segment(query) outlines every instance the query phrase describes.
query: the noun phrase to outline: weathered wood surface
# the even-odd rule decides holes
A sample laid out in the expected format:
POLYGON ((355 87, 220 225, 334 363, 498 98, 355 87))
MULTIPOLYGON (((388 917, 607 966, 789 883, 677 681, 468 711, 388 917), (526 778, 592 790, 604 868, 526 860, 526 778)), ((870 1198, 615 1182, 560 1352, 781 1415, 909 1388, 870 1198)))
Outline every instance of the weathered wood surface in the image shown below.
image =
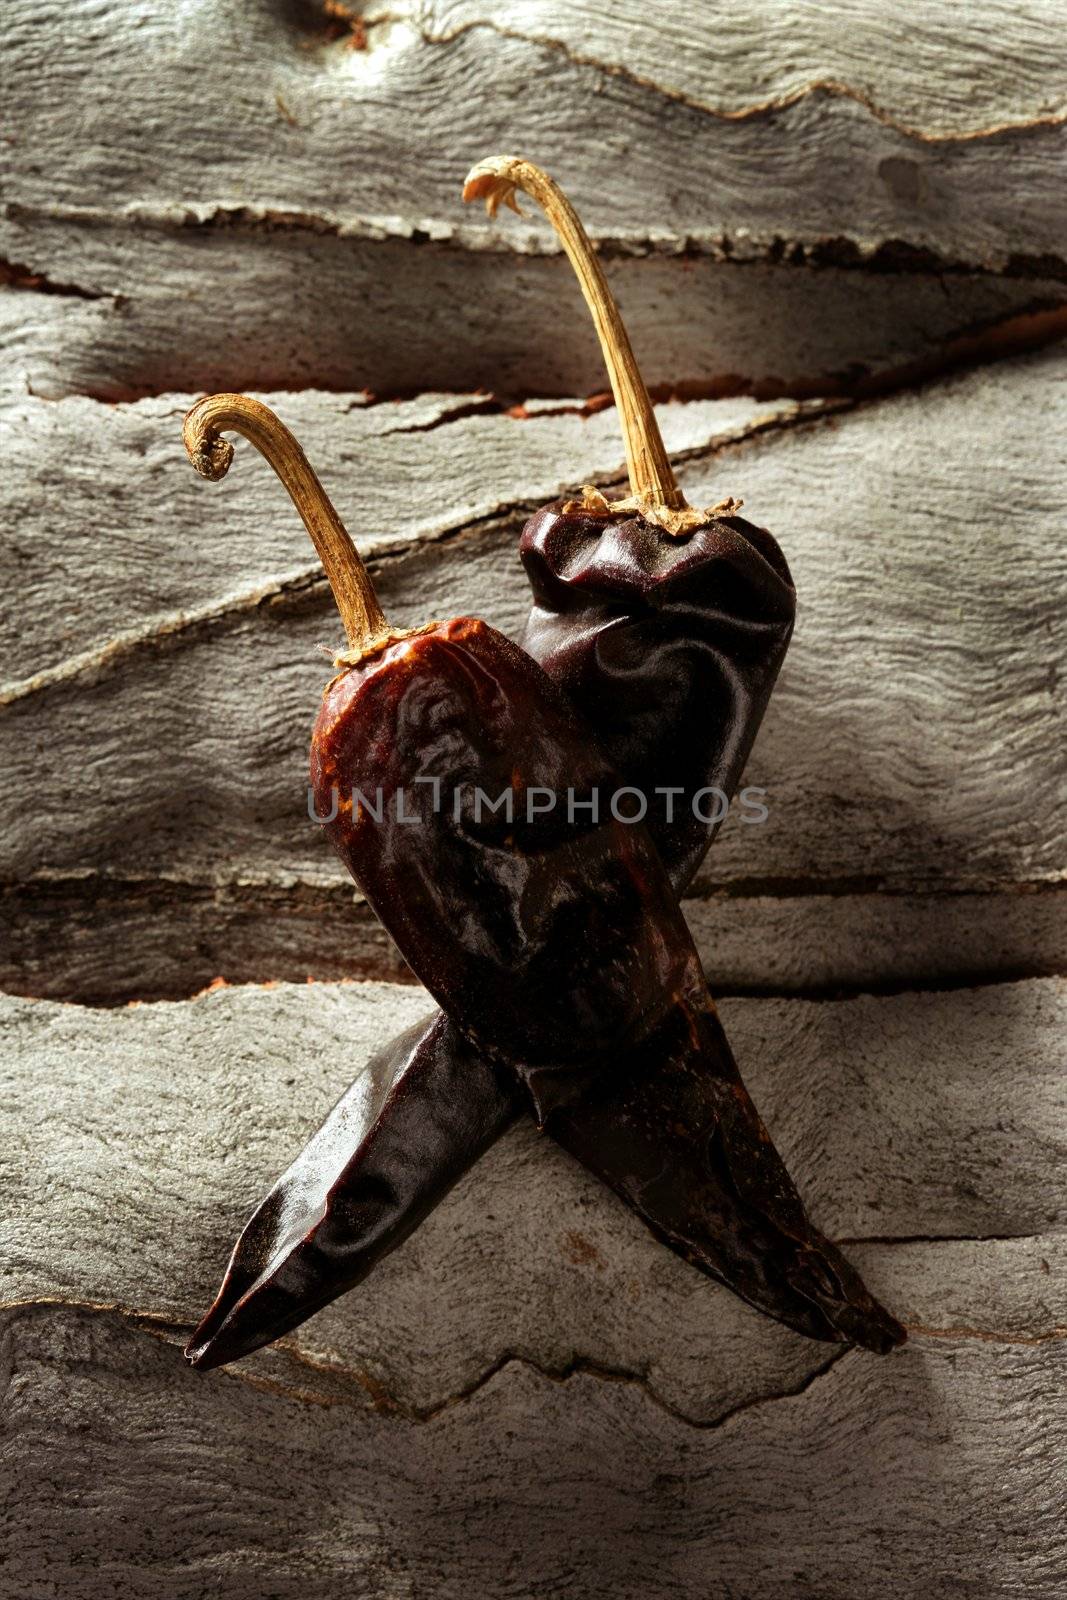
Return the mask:
POLYGON ((8 1524, 18 1535, 20 1600, 77 1600, 110 1594, 195 1600, 213 1592, 238 1600, 345 1600, 354 1593, 393 1600, 521 1600, 539 1594, 607 1600, 703 1596, 780 1600, 783 1593, 828 1600, 890 1594, 921 1600, 932 1594, 1018 1600, 1060 1600, 1064 1575, 1062 1459, 1067 1351, 1064 1341, 1010 1344, 963 1337, 929 1340, 882 1369, 847 1355, 799 1396, 755 1404, 712 1430, 699 1431, 665 1413, 639 1387, 578 1374, 561 1384, 516 1362, 429 1421, 410 1423, 341 1405, 327 1409, 225 1380, 211 1398, 179 1371, 173 1350, 84 1311, 22 1313, 9 1328, 4 1355, 20 1377, 12 1409, 12 1436, 29 1451, 7 1498, 8 1524))
MULTIPOLYGON (((769 794, 765 825, 729 820, 701 882, 745 900, 807 895, 799 917, 737 914, 717 968, 717 910, 702 923, 710 968, 736 989, 908 982, 922 960, 932 981, 1060 970, 1067 804, 1061 692, 1067 557, 1061 531, 1067 474, 1045 442, 1067 403, 1064 355, 1053 350, 861 405, 692 401, 663 408, 665 429, 696 503, 741 491, 749 514, 780 534, 801 595, 797 633, 746 777, 769 794), (942 924, 897 902, 872 918, 872 893, 951 895, 942 924), (845 931, 865 925, 891 950, 880 974, 845 931), (841 931, 824 943, 818 929, 826 918, 841 931)), ((3 877, 26 934, 4 968, 9 987, 88 996, 188 993, 212 977, 338 976, 338 962, 320 967, 327 931, 312 924, 325 901, 331 931, 349 916, 346 879, 306 815, 306 729, 328 666, 315 647, 337 640, 337 621, 301 526, 268 471, 248 449, 225 484, 206 487, 184 464, 179 436, 182 395, 125 406, 10 398, 6 412, 17 472, 10 485, 6 564, 13 575, 0 616, 10 674, 0 732, 10 804, 3 821, 3 877), (76 910, 104 892, 147 934, 159 967, 138 938, 133 982, 116 962, 111 985, 88 979, 114 942, 76 910), (201 931, 178 972, 168 919, 144 915, 170 884, 176 918, 201 931), (255 933, 259 892, 272 965, 252 971, 240 949, 255 933), (73 907, 77 949, 69 977, 61 928, 73 907), (45 876, 40 902, 26 906, 26 888, 45 876), (291 913, 278 925, 279 894, 291 897, 291 913), (63 501, 49 490, 61 472, 63 501)), ((568 481, 611 481, 621 465, 613 412, 584 417, 543 405, 522 421, 468 398, 442 397, 377 406, 314 392, 277 398, 376 564, 386 609, 402 623, 469 610, 517 634, 529 602, 513 547, 525 513, 568 481)), ((353 918, 340 972, 394 972, 379 931, 353 918)))
POLYGON ((478 0, 403 2, 378 23, 368 10, 361 49, 352 49, 315 0, 298 6, 230 0, 140 14, 109 0, 70 29, 68 9, 52 1, 15 13, 8 31, 5 98, 13 134, 7 199, 16 214, 202 223, 234 212, 269 219, 279 213, 328 230, 482 243, 493 230, 456 210, 457 165, 522 141, 537 160, 566 174, 594 230, 640 250, 685 242, 758 258, 791 243, 822 246, 836 239, 862 254, 895 240, 951 263, 1004 269, 1018 256, 1062 258, 1065 42, 1056 7, 986 4, 975 26, 948 0, 926 8, 920 35, 906 34, 877 1, 805 8, 784 31, 769 0, 731 7, 727 35, 693 7, 682 18, 668 1, 615 8, 545 4, 517 7, 515 26, 478 0))
MULTIPOLYGON (((9 376, 24 390, 50 399, 80 393, 114 401, 173 390, 321 388, 394 394, 485 387, 510 400, 595 393, 607 387, 603 360, 569 265, 561 255, 511 255, 396 239, 370 240, 292 228, 267 229, 235 222, 204 230, 91 226, 37 218, 0 224, 0 251, 21 265, 15 282, 34 283, 42 272, 55 292, 11 294, 0 307, 9 376)), ((971 350, 1043 339, 1067 324, 1067 280, 1041 273, 1016 277, 910 268, 870 273, 827 265, 811 269, 763 262, 734 263, 690 254, 607 257, 607 273, 625 311, 648 383, 674 393, 813 395, 866 391, 906 372, 938 367, 971 350)))
MULTIPOLYGON (((594 13, 582 5, 564 8, 553 0, 520 0, 509 6, 508 33, 552 42, 577 56, 590 49, 591 19, 596 16, 596 54, 623 73, 656 81, 664 94, 714 102, 721 116, 737 118, 756 114, 760 104, 784 104, 823 83, 868 104, 875 114, 926 139, 976 136, 994 126, 1052 122, 1063 110, 1063 85, 1057 69, 1067 58, 1050 12, 1001 0, 962 11, 949 0, 924 4, 920 27, 908 37, 914 49, 923 52, 922 74, 901 47, 900 22, 875 0, 844 0, 789 10, 770 0, 741 0, 713 22, 698 11, 628 0, 594 13)), ((439 17, 438 34, 491 25, 489 10, 474 0, 444 0, 438 9, 422 15, 439 17)))
MULTIPOLYGON (((147 648, 171 618, 254 609, 251 594, 311 583, 322 573, 306 533, 274 475, 249 447, 223 482, 209 487, 190 468, 181 443, 181 421, 193 395, 175 395, 113 408, 79 396, 56 404, 12 396, 0 412, 11 449, 10 560, 32 550, 33 559, 17 591, 4 595, 0 612, 0 646, 9 679, 53 672, 72 656, 105 650, 122 634, 144 634, 147 648), (63 501, 57 505, 47 492, 59 468, 58 452, 65 451, 63 501), (106 530, 99 523, 106 502, 123 509, 106 530)), ((474 545, 481 528, 521 527, 524 506, 535 507, 582 480, 617 481, 626 469, 615 410, 583 417, 581 401, 536 407, 528 421, 508 416, 486 395, 440 394, 373 406, 362 397, 311 392, 267 397, 300 437, 366 556, 389 557, 391 565, 451 538, 474 545)), ((760 403, 743 399, 662 406, 664 437, 675 456, 719 448, 779 419, 786 424, 811 410, 786 401, 760 403)), ((517 624, 523 581, 514 547, 503 560, 495 550, 501 588, 511 575, 517 624)), ((322 609, 324 637, 337 635, 326 603, 322 609)), ((456 556, 454 582, 462 582, 466 550, 456 556)), ((417 590, 407 604, 429 604, 429 597, 417 590)))
POLYGON ((849 1599, 861 1593, 1059 1596, 1067 1567, 1064 1379, 1067 1105, 1061 1059, 1067 992, 1057 980, 973 992, 839 1002, 730 1001, 723 1011, 754 1091, 818 1218, 846 1247, 912 1330, 907 1348, 884 1361, 815 1344, 763 1320, 658 1247, 621 1205, 546 1140, 523 1128, 504 1140, 369 1282, 274 1350, 204 1379, 183 1368, 176 1345, 208 1294, 239 1220, 366 1053, 426 1003, 421 992, 385 985, 244 988, 185 1002, 103 1012, 9 999, 0 1004, 6 1087, 0 1110, 10 1204, 0 1235, 9 1406, 4 1441, 6 1529, 22 1595, 293 1593, 314 1573, 316 1595, 340 1595, 354 1580, 373 1596, 478 1594, 781 1595, 783 1591, 849 1599))
POLYGON ((0 998, 0 1285, 4 1600, 323 1598, 809 1600, 1059 1600, 1067 1590, 1065 1116, 1064 457, 1063 350, 1020 357, 1067 327, 1067 37, 1059 7, 1012 0, 730 4, 574 0, 399 0, 384 10, 303 0, 214 0, 157 8, 27 1, 5 15, 0 153, 0 701, 0 987, 59 1000, 187 996, 220 973, 249 987, 112 1011, 0 998), (603 368, 568 268, 540 216, 491 222, 458 202, 459 179, 478 156, 517 146, 556 172, 590 223, 651 383, 680 400, 660 413, 696 499, 733 492, 783 539, 801 590, 798 634, 747 778, 771 791, 767 827, 730 822, 685 910, 723 1005, 746 1076, 812 1207, 912 1332, 886 1362, 810 1344, 753 1314, 664 1251, 590 1178, 529 1128, 505 1139, 369 1283, 271 1352, 204 1380, 177 1354, 244 1216, 373 1048, 427 1004, 412 982, 257 986, 265 978, 405 977, 400 960, 305 818, 303 752, 337 622, 297 520, 249 450, 224 485, 197 484, 179 450, 181 411, 204 388, 265 390, 304 437, 401 622, 467 608, 517 633, 528 602, 514 544, 527 509, 580 479, 619 480, 615 419, 570 399, 604 389, 603 368))
POLYGON ((587 393, 604 387, 602 365, 566 266, 543 219, 493 223, 460 205, 459 183, 474 158, 519 144, 567 183, 610 265, 651 383, 723 392, 826 393, 893 368, 945 358, 961 336, 1037 308, 1067 316, 1065 34, 1055 6, 929 5, 904 39, 879 0, 797 9, 750 0, 708 20, 698 7, 533 4, 507 8, 417 0, 365 15, 351 31, 322 0, 237 0, 141 13, 109 0, 70 29, 67 9, 52 1, 13 10, 1 72, 9 128, 0 246, 18 281, 43 281, 61 297, 18 310, 14 357, 35 393, 122 396, 187 388, 462 389, 488 383, 504 395, 587 393))
MULTIPOLYGON (((279 880, 194 883, 163 876, 138 880, 88 871, 84 874, 42 874, 0 890, 9 939, 3 976, 9 991, 110 1003, 131 998, 183 998, 222 976, 232 983, 376 976, 410 982, 410 972, 378 922, 348 881, 279 880)), ((937 988, 1067 972, 1067 919, 1063 892, 892 893, 844 889, 823 893, 796 892, 783 884, 776 892, 718 891, 684 901, 684 909, 715 994, 774 993, 819 995, 913 987, 937 988)))

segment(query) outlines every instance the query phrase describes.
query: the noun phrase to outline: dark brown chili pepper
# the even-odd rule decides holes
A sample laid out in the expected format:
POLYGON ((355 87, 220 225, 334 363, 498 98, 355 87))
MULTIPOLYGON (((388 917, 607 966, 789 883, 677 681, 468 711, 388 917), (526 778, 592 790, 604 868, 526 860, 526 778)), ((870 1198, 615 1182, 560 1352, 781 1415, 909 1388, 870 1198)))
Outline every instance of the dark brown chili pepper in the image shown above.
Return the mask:
POLYGON ((538 167, 518 157, 496 157, 474 166, 464 185, 464 200, 484 199, 492 216, 503 202, 517 212, 516 188, 529 193, 545 210, 567 252, 597 329, 621 424, 629 477, 629 498, 610 501, 589 485, 578 499, 546 507, 526 523, 519 550, 535 599, 521 643, 566 691, 615 765, 648 802, 647 823, 679 895, 688 884, 711 843, 748 756, 791 637, 796 597, 786 561, 771 534, 735 515, 741 503, 731 498, 703 512, 690 507, 677 483, 619 309, 580 219, 556 183, 538 167), (719 806, 694 805, 701 795, 714 794, 719 806))
MULTIPOLYGON (((693 1205, 710 1240, 702 1252, 682 1238, 670 1241, 759 1305, 810 1333, 887 1347, 901 1332, 870 1298, 837 1253, 811 1229, 739 1081, 662 869, 643 832, 611 819, 580 828, 532 813, 501 823, 479 815, 477 790, 521 798, 534 787, 559 792, 565 779, 577 806, 617 780, 566 706, 520 652, 483 625, 466 621, 395 636, 368 601, 361 623, 364 646, 354 670, 332 685, 316 737, 320 803, 340 778, 364 790, 389 770, 386 792, 437 779, 452 793, 473 790, 436 829, 427 829, 428 847, 405 848, 406 827, 365 806, 340 811, 328 825, 413 965, 487 1054, 525 1080, 543 1117, 597 1099, 605 1048, 623 1052, 615 1076, 647 1072, 663 1057, 673 1079, 707 1069, 707 1091, 693 1113, 709 1155, 693 1205), (454 897, 438 898, 443 873, 458 894, 477 884, 480 904, 468 908, 451 943, 427 936, 424 896, 451 918, 454 897), (716 1231, 748 1230, 727 1249, 716 1231), (364 735, 378 729, 378 747, 364 748, 364 735)), ((260 1237, 236 1252, 222 1295, 190 1345, 190 1357, 203 1366, 230 1359, 301 1320, 342 1287, 320 1282, 330 1240, 303 1232, 308 1208, 288 1205, 298 1185, 282 1183, 257 1214, 260 1237), (272 1270, 279 1257, 286 1261, 285 1283, 272 1270)), ((331 1210, 343 1244, 346 1222, 364 1234, 365 1269, 376 1255, 372 1213, 349 1215, 344 1192, 352 1161, 337 1166, 347 1139, 333 1140, 329 1123, 312 1144, 341 1175, 336 1188, 313 1199, 312 1229, 331 1210)), ((211 475, 226 469, 212 430, 230 424, 257 435, 228 401, 196 407, 189 420, 191 450, 211 475)), ((629 1196, 661 1232, 653 1190, 646 1176, 629 1196)), ((412 1106, 401 1079, 387 1079, 386 1098, 412 1106)), ((476 1117, 467 1119, 467 1153, 484 1140, 476 1117)), ((411 1126, 436 1123, 425 1105, 411 1126)), ((579 1114, 572 1135, 580 1143, 587 1125, 579 1114)), ((448 1112, 445 1132, 464 1120, 448 1112)))
MULTIPOLYGON (((548 508, 532 519, 523 537, 523 558, 537 598, 522 644, 581 703, 596 734, 627 782, 652 795, 657 784, 686 794, 672 809, 651 804, 647 824, 679 897, 712 841, 721 807, 705 806, 697 829, 688 796, 703 789, 731 797, 791 632, 794 596, 784 561, 770 536, 736 518, 710 526, 682 543, 631 548, 629 563, 597 560, 605 524, 548 508)), ((523 1111, 523 1100, 513 1080, 472 1049, 440 1011, 377 1052, 253 1214, 237 1242, 216 1300, 190 1342, 201 1366, 224 1364, 279 1336, 358 1283, 429 1214, 459 1178, 523 1111)), ((611 1146, 605 1142, 595 1169, 621 1193, 633 1169, 625 1159, 610 1171, 611 1146)), ((676 1224, 677 1248, 701 1265, 697 1219, 684 1231, 676 1224)), ((576 1151, 577 1134, 552 1121, 547 1130, 576 1151)))
POLYGON ((375 1264, 407 1238, 467 1170, 524 1111, 527 1097, 512 1076, 472 1048, 442 1011, 406 1030, 370 1061, 252 1215, 236 1243, 216 1299, 190 1339, 185 1355, 201 1370, 223 1365, 279 1338, 366 1277, 375 1264))

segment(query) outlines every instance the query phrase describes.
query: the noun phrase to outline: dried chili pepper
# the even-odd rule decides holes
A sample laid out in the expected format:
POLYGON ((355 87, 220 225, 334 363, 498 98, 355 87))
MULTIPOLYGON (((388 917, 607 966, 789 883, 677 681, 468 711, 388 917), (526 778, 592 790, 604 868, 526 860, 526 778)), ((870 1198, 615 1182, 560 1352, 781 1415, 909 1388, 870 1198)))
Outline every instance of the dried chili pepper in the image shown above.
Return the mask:
MULTIPOLYGON (((510 1121, 515 1106, 498 1070, 486 1067, 440 1018, 416 1040, 410 1035, 371 1072, 373 1115, 360 1114, 354 1142, 348 1119, 355 1087, 260 1209, 240 1241, 218 1300, 190 1345, 190 1356, 203 1366, 234 1358, 294 1325, 359 1277, 416 1222, 477 1152, 510 1121), (419 1168, 426 1147, 445 1170, 419 1168), (414 1136, 411 1143, 394 1136, 404 1127, 414 1136)), ((692 1073, 695 1050, 719 1069, 694 1112, 694 1126, 719 1139, 723 1153, 716 1172, 712 1150, 700 1192, 693 1191, 688 1224, 697 1242, 675 1237, 670 1242, 765 1309, 819 1337, 850 1337, 882 1349, 899 1337, 899 1328, 873 1303, 834 1250, 814 1234, 743 1093, 690 949, 667 962, 639 938, 617 944, 621 973, 640 973, 653 980, 637 1019, 645 1039, 641 1072, 654 1073, 659 1056, 671 1065, 667 1077, 692 1073), (713 1233, 747 1230, 750 1242, 727 1251, 713 1233), (717 1182, 729 1199, 714 1216, 706 1205, 717 1182), (655 987, 670 975, 677 997, 661 1012, 662 992, 655 987)), ((583 1046, 565 1068, 559 1060, 560 1030, 518 1022, 500 1058, 513 1064, 534 1052, 524 1071, 544 1111, 588 1094, 602 1068, 583 1046)), ((419 938, 425 925, 418 916, 403 926, 401 943, 424 977, 437 972, 440 989, 486 1044, 500 1033, 498 1018, 479 1013, 480 986, 468 969, 486 956, 477 939, 458 965, 419 938)), ((524 675, 497 635, 464 625, 449 642, 490 661, 522 702, 524 675)), ((626 879, 648 858, 615 830, 609 853, 591 852, 601 872, 611 857, 626 870, 609 881, 626 901, 626 879)), ((770 660, 741 685, 741 701, 761 705, 788 636, 791 608, 787 606, 770 660)), ((714 749, 724 781, 730 781, 746 739, 718 729, 714 749)), ((597 989, 572 984, 583 1026, 593 1017, 605 1021, 597 989)), ((666 1204, 646 1183, 643 1196, 630 1187, 629 1197, 661 1232, 655 1209, 666 1204)), ((518 848, 524 854, 567 847, 540 826, 518 848)), ((606 777, 601 766, 570 750, 565 764, 571 776, 606 777)), ((535 742, 535 762, 552 743, 550 717, 535 742)), ((543 991, 545 974, 530 972, 521 998, 543 991)), ((567 1140, 580 1145, 590 1125, 578 1114, 567 1140)), ((496 927, 510 933, 506 892, 501 899, 496 927)), ((609 945, 619 921, 593 922, 609 945)), ((545 889, 545 872, 525 875, 536 896, 545 889)), ((615 1016, 606 1035, 594 1027, 596 1038, 622 1037, 615 1016)), ((353 846, 344 820, 338 826, 346 850, 353 846)), ((625 1175, 597 1169, 619 1188, 625 1175)), ((500 844, 490 831, 480 843, 491 851, 500 844)), ((391 851, 377 862, 391 868, 399 857, 391 851)), ((663 1215, 683 1215, 677 1197, 663 1215)), ((414 872, 421 887, 427 882, 425 864, 414 872)), ((623 983, 624 1006, 632 991, 629 976, 623 983)), ((387 690, 383 704, 388 711, 394 696, 387 690)), ((635 1070, 641 1050, 630 1049, 635 1070)))
POLYGON ((215 396, 199 403, 185 420, 190 453, 200 472, 217 477, 227 469, 233 449, 219 437, 224 426, 249 436, 288 484, 325 565, 351 645, 337 661, 344 668, 327 688, 312 736, 311 782, 325 831, 415 973, 467 1037, 526 1084, 539 1119, 581 1095, 605 1067, 606 1053, 644 1038, 688 981, 696 955, 650 834, 619 816, 609 802, 624 786, 558 687, 521 648, 475 617, 394 630, 382 614, 366 570, 295 440, 261 403, 238 396, 215 396))
POLYGON ((732 497, 703 512, 690 507, 678 485, 618 307, 581 221, 556 183, 538 167, 518 157, 496 157, 474 166, 464 185, 464 200, 484 199, 492 216, 503 202, 518 213, 517 188, 535 197, 553 224, 571 262, 597 330, 620 420, 627 461, 630 496, 612 501, 590 485, 577 498, 543 508, 524 527, 519 550, 535 600, 521 642, 567 692, 616 766, 648 800, 648 824, 679 895, 694 875, 714 836, 742 772, 791 637, 796 595, 786 561, 772 534, 735 515, 741 503, 732 497), (701 794, 715 796, 719 805, 694 805, 701 794))

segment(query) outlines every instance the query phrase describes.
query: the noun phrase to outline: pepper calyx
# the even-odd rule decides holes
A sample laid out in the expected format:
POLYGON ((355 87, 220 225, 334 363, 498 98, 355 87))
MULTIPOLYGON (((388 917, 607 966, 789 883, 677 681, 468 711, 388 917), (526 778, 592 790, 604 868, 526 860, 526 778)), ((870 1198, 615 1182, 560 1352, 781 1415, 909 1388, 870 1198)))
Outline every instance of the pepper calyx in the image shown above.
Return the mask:
POLYGON ((432 632, 440 626, 440 622, 435 620, 416 627, 401 629, 391 628, 374 636, 358 647, 345 649, 335 654, 332 663, 341 670, 357 666, 394 644, 400 643, 408 639, 432 632))
POLYGON ((606 519, 639 516, 674 537, 683 537, 720 518, 736 515, 743 505, 743 500, 730 496, 713 506, 701 510, 687 505, 676 507, 652 503, 634 494, 623 499, 609 500, 597 486, 587 484, 582 486, 579 497, 565 501, 562 506, 563 514, 577 514, 606 519))

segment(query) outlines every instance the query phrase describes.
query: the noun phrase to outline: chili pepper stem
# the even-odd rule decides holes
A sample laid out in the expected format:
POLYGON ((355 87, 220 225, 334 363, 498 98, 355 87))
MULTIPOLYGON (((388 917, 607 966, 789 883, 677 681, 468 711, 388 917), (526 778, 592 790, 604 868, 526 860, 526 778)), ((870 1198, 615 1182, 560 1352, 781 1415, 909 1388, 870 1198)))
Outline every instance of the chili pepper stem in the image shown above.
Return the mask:
POLYGON ((203 476, 216 482, 226 475, 233 458, 233 446, 221 436, 224 429, 241 433, 264 456, 289 494, 322 561, 353 654, 358 658, 384 639, 395 636, 381 608, 370 577, 355 546, 298 442, 276 415, 259 401, 240 394, 216 394, 198 401, 185 416, 182 439, 193 466, 203 476))
MULTIPOLYGON (((495 216, 501 202, 522 215, 514 193, 520 189, 536 200, 553 226, 574 269, 598 333, 620 419, 633 504, 671 534, 682 534, 708 522, 712 513, 700 513, 689 506, 675 479, 650 399, 638 367, 622 317, 599 260, 575 210, 555 181, 538 166, 520 157, 502 156, 487 158, 472 168, 463 185, 464 202, 484 197, 489 215, 495 216)), ((602 496, 587 488, 583 492, 582 508, 597 513, 607 507, 602 496)), ((741 503, 732 501, 715 508, 716 515, 735 508, 741 503)))

